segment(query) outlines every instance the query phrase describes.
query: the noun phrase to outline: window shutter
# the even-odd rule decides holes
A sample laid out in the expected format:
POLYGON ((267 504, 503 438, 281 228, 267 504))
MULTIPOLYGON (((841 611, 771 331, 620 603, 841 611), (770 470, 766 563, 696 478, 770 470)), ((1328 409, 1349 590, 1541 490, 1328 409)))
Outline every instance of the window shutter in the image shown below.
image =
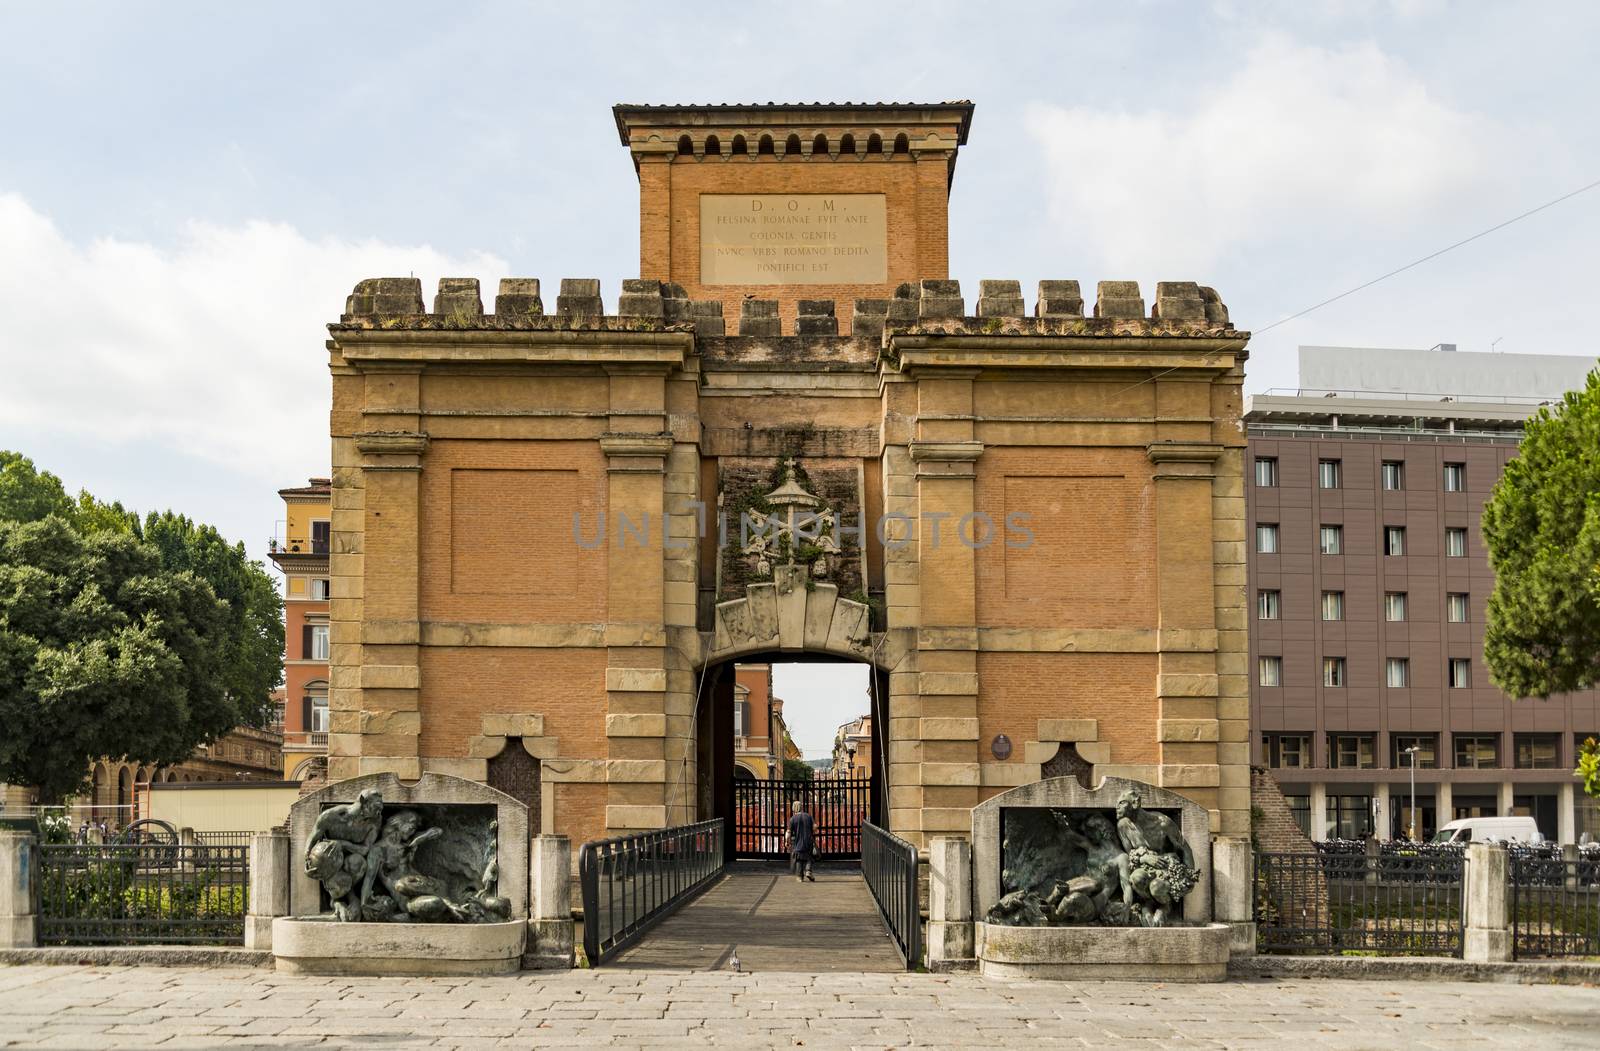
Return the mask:
POLYGON ((302 708, 302 732, 307 732, 311 731, 313 724, 313 698, 308 695, 303 697, 302 708))
POLYGON ((307 624, 302 626, 302 659, 312 659, 313 653, 313 644, 312 640, 313 630, 311 625, 307 624))

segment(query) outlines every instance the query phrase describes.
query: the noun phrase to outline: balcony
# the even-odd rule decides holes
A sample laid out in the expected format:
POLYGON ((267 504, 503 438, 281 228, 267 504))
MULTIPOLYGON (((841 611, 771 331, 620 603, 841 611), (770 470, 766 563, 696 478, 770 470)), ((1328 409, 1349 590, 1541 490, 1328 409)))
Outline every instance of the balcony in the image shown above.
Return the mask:
POLYGON ((328 744, 328 733, 324 731, 292 731, 284 733, 284 739, 283 744, 286 749, 293 747, 295 751, 310 750, 316 750, 325 751, 328 744))
POLYGON ((328 556, 330 547, 329 539, 321 537, 286 537, 279 534, 269 538, 267 542, 269 555, 289 555, 328 556))

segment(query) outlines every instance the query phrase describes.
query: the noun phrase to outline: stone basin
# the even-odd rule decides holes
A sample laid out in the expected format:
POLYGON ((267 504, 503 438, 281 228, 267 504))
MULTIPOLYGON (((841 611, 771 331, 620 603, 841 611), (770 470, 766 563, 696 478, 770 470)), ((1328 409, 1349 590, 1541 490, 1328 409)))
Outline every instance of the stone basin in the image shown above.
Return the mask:
POLYGON ((435 975, 495 975, 519 971, 526 939, 528 922, 521 920, 493 923, 390 923, 340 922, 330 915, 279 917, 272 923, 272 947, 278 972, 320 975, 430 976, 435 975))
POLYGON ((1008 926, 979 922, 977 926, 979 970, 985 977, 1060 980, 1139 980, 1204 982, 1225 981, 1230 950, 1230 925, 1217 923, 1148 928, 1088 926, 1037 927, 1008 926))

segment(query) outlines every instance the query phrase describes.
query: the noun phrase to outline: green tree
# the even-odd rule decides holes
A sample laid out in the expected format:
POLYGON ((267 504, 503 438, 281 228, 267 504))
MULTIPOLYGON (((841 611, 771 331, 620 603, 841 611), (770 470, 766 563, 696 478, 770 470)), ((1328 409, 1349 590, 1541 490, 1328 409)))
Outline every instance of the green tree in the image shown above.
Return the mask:
MULTIPOLYGON (((1486 610, 1485 657, 1493 682, 1513 697, 1537 697, 1583 689, 1600 682, 1600 372, 1590 372, 1583 390, 1566 393, 1558 405, 1542 408, 1528 421, 1518 455, 1508 464, 1485 509, 1481 526, 1497 580, 1486 610)), ((1591 738, 1582 748, 1579 771, 1590 795, 1600 795, 1600 749, 1591 738)))
POLYGON ((813 768, 802 759, 785 758, 782 762, 782 771, 784 780, 811 780, 815 772, 813 768))
POLYGON ((206 581, 190 571, 169 572, 155 547, 115 531, 84 537, 60 515, 33 522, 0 521, 0 727, 0 781, 38 785, 44 802, 53 803, 81 789, 92 761, 107 754, 160 766, 185 760, 199 742, 215 739, 245 717, 245 706, 229 692, 224 662, 231 630, 229 609, 206 581))
POLYGON ((1484 654, 1494 683, 1514 697, 1542 697, 1585 688, 1600 681, 1600 373, 1591 373, 1583 390, 1567 393, 1559 405, 1542 408, 1528 421, 1518 456, 1509 462, 1484 511, 1482 527, 1497 582, 1488 604, 1484 654))
POLYGON ((147 515, 142 527, 143 539, 157 550, 168 572, 191 572, 207 582, 229 610, 229 629, 222 651, 224 688, 237 700, 244 715, 239 721, 261 726, 271 713, 271 691, 281 682, 285 636, 281 599, 275 583, 258 562, 249 559, 242 543, 229 544, 214 527, 194 523, 186 517, 169 511, 147 515))
POLYGON ((39 472, 31 460, 15 452, 0 449, 0 519, 35 521, 52 514, 58 514, 71 519, 73 512, 73 504, 58 477, 48 472, 39 472))

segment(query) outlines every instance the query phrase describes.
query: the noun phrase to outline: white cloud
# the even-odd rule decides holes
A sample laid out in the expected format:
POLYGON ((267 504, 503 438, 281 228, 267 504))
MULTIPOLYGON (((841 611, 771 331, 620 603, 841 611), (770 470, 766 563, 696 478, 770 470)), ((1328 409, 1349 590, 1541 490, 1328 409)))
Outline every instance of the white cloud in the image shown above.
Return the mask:
POLYGON ((428 298, 437 275, 479 275, 489 296, 506 266, 492 255, 455 257, 426 246, 400 246, 375 241, 311 240, 288 225, 254 221, 236 228, 190 223, 170 250, 112 238, 76 245, 18 194, 0 194, 0 418, 15 428, 116 444, 138 442, 235 466, 247 465, 287 484, 328 469, 327 415, 330 396, 323 326, 341 312, 344 298, 361 277, 416 273, 428 298))
POLYGON ((1155 267, 1175 278, 1201 274, 1232 253, 1263 242, 1274 247, 1357 231, 1377 240, 1426 225, 1504 180, 1507 133, 1485 116, 1458 111, 1436 97, 1415 73, 1371 44, 1330 51, 1272 33, 1260 39, 1233 73, 1216 84, 1195 84, 1190 102, 1180 111, 1129 112, 1046 105, 1032 107, 1028 126, 1045 151, 1051 180, 1048 190, 1051 217, 1066 235, 1093 251, 1119 275, 1155 267))

